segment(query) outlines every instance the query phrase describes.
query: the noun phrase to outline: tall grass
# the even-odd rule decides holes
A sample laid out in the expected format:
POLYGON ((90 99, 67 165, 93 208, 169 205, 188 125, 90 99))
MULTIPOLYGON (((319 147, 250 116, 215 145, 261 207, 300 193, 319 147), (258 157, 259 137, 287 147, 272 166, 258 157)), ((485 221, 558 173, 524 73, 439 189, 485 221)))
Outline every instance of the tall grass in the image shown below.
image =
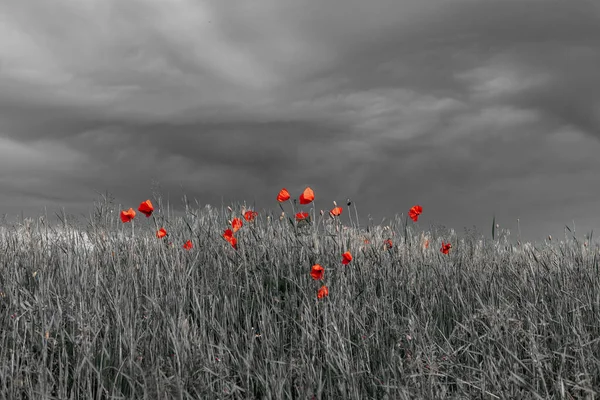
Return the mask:
MULTIPOLYGON (((160 208, 152 219, 136 218, 135 230, 118 220, 118 209, 105 198, 83 228, 68 220, 49 227, 46 217, 28 221, 21 227, 5 227, 0 236, 0 399, 400 399, 545 399, 596 398, 600 392, 600 277, 598 248, 573 241, 516 247, 505 238, 459 237, 443 228, 421 233, 399 217, 389 226, 357 227, 358 217, 344 224, 313 212, 313 222, 300 222, 263 212, 236 234, 239 239, 237 252, 220 236, 232 215, 227 209, 193 208, 186 203, 186 216, 176 217, 160 208), (330 296, 317 300, 318 283, 310 278, 310 268, 315 262, 323 265, 330 296), (166 241, 155 238, 156 226, 165 226, 169 233, 166 241), (355 258, 348 266, 341 265, 341 254, 349 249, 355 258), (440 252, 441 240, 453 243, 449 256, 440 252), (189 252, 180 247, 189 238, 194 246, 189 252), (390 250, 383 243, 388 237, 394 244, 390 250), (424 237, 429 238, 429 249, 423 246, 424 237)), ((240 206, 232 208, 239 217, 240 206)))

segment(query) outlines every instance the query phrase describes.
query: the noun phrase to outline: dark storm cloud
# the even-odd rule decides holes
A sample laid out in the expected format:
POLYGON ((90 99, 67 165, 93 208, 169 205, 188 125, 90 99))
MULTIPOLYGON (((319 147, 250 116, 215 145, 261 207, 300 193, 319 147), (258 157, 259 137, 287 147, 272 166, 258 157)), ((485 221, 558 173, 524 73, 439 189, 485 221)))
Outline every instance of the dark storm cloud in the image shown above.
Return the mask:
MULTIPOLYGON (((70 145, 79 151, 87 151, 91 142, 95 143, 93 156, 99 162, 105 160, 134 176, 153 176, 162 181, 194 182, 209 192, 217 193, 219 199, 223 192, 242 193, 262 193, 266 187, 272 192, 276 186, 283 184, 299 171, 308 171, 321 162, 327 167, 329 157, 320 159, 313 155, 321 148, 328 148, 337 137, 343 137, 343 130, 333 125, 315 124, 300 121, 259 123, 252 121, 229 123, 217 123, 130 125, 117 130, 109 128, 100 135, 95 132, 75 138, 70 145), (110 152, 117 147, 123 152, 110 152)), ((118 179, 117 175, 113 173, 112 179, 118 179)))
MULTIPOLYGON (((536 231, 595 213, 590 197, 599 195, 587 171, 598 169, 599 121, 600 8, 594 1, 484 0, 429 0, 325 1, 263 0, 247 3, 141 0, 128 1, 48 2, 36 1, 3 3, 0 10, 6 17, 0 29, 0 167, 11 173, 2 177, 2 203, 11 213, 26 206, 34 212, 44 205, 68 204, 79 210, 87 208, 96 191, 112 190, 123 202, 136 202, 149 195, 152 182, 159 181, 166 192, 179 195, 182 185, 190 196, 211 204, 245 199, 271 209, 274 195, 284 185, 296 194, 308 184, 316 188, 321 209, 352 196, 364 214, 371 213, 378 218, 403 212, 416 202, 422 203, 431 219, 455 227, 487 223, 492 212, 505 219, 530 218, 530 235, 540 238, 536 231)), ((584 229, 600 221, 588 217, 584 229)))
POLYGON ((369 46, 352 48, 327 72, 320 72, 320 77, 329 76, 344 82, 337 87, 341 90, 365 90, 384 87, 397 87, 468 101, 468 95, 478 95, 478 104, 509 104, 544 112, 546 117, 561 123, 570 124, 591 134, 597 134, 599 126, 600 82, 596 66, 600 61, 600 14, 598 5, 587 1, 520 1, 475 1, 447 2, 439 7, 439 12, 432 12, 418 21, 419 27, 409 30, 402 26, 387 30, 371 38, 369 46), (489 89, 490 98, 486 98, 485 89, 489 89))

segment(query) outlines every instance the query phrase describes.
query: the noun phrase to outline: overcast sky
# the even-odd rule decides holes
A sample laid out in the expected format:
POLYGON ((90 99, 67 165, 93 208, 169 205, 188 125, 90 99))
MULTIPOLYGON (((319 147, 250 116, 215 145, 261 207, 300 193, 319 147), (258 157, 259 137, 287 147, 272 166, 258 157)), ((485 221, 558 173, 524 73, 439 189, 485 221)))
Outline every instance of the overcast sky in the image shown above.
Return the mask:
POLYGON ((549 234, 561 236, 565 225, 575 225, 580 236, 600 226, 600 2, 579 0, 211 0, 29 0, 0 2, 0 214, 37 216, 46 206, 51 213, 62 207, 71 215, 90 211, 98 192, 110 191, 119 203, 134 207, 151 196, 153 180, 179 205, 182 185, 189 198, 218 206, 244 200, 260 209, 277 209, 276 194, 284 186, 296 197, 307 185, 315 189, 317 209, 329 209, 351 197, 364 219, 370 213, 376 222, 407 211, 414 203, 424 206, 419 227, 441 224, 459 231, 474 225, 489 235, 492 216, 516 238, 518 217, 523 239, 540 241, 549 234))

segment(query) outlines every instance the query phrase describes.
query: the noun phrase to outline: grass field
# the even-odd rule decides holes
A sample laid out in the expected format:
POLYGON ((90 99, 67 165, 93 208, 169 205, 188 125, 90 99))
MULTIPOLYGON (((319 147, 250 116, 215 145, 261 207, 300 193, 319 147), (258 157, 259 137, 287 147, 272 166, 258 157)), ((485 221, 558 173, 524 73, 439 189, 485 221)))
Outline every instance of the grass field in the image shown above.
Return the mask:
POLYGON ((483 399, 592 399, 600 397, 600 255, 597 245, 571 238, 534 245, 512 243, 505 234, 460 237, 445 228, 419 229, 420 224, 401 216, 387 226, 359 225, 355 208, 344 205, 339 217, 288 200, 279 204, 286 213, 262 211, 248 220, 241 205, 221 209, 187 206, 184 218, 171 215, 158 198, 153 201, 158 207, 148 219, 141 213, 125 224, 119 217, 120 209, 107 198, 100 201, 84 227, 66 219, 50 227, 46 216, 2 229, 0 239, 0 399, 483 399), (239 218, 243 226, 225 238, 234 218, 239 218), (324 268, 323 277, 310 275, 316 263, 324 268), (349 251, 353 260, 343 265, 342 254, 349 251), (301 210, 310 213, 304 220, 294 218, 301 210), (155 233, 162 227, 169 234, 159 239, 155 233), (442 253, 442 242, 452 244, 447 254, 442 253))

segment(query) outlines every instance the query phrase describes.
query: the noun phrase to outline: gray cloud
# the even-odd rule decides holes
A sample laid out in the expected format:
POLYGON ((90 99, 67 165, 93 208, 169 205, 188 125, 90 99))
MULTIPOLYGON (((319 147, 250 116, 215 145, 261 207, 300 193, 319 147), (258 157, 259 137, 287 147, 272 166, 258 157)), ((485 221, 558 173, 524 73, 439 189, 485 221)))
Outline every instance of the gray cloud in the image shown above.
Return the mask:
POLYGON ((137 203, 150 195, 152 182, 158 180, 165 191, 180 197, 181 187, 204 204, 248 200, 260 207, 273 208, 275 195, 283 185, 297 194, 308 184, 317 190, 317 207, 326 208, 351 196, 364 216, 390 217, 420 202, 425 208, 423 224, 438 222, 451 226, 488 225, 494 212, 509 228, 520 217, 524 235, 537 240, 577 218, 580 229, 591 229, 600 222, 592 197, 599 195, 590 172, 597 169, 600 100, 597 65, 600 61, 600 8, 592 1, 486 0, 325 1, 259 0, 246 5, 185 0, 166 3, 158 0, 55 2, 10 2, 0 6, 5 21, 0 30, 0 169, 9 172, 0 179, 4 212, 39 211, 41 207, 67 205, 76 213, 88 210, 96 191, 111 190, 122 203, 137 203))

